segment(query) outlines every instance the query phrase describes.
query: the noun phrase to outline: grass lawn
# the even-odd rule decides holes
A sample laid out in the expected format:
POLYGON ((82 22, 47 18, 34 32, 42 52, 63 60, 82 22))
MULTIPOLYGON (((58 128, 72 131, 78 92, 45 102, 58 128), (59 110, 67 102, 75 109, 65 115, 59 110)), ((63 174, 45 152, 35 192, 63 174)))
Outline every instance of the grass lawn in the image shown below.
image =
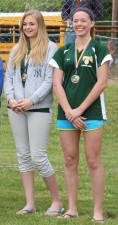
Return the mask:
MULTIPOLYGON (((56 218, 51 218, 44 216, 44 213, 50 205, 50 196, 41 178, 36 171, 35 178, 36 202, 37 209, 37 213, 35 215, 23 216, 16 216, 15 212, 24 206, 24 197, 23 190, 21 182, 21 178, 18 171, 16 158, 14 141, 13 140, 11 130, 9 126, 4 97, 3 101, 1 113, 0 141, 0 225, 48 225, 77 224, 84 225, 88 225, 93 224, 91 220, 92 214, 92 200, 90 186, 90 179, 88 175, 87 168, 84 155, 83 146, 83 138, 81 138, 81 150, 80 159, 79 176, 81 177, 80 182, 78 194, 78 210, 80 215, 79 219, 65 220, 60 220, 56 218)), ((106 91, 106 95, 108 114, 109 120, 107 125, 105 128, 105 135, 103 143, 103 147, 102 156, 105 168, 105 173, 106 181, 105 190, 104 213, 106 219, 104 225, 118 225, 118 158, 117 149, 118 151, 118 99, 117 95, 118 91, 118 84, 110 84, 106 91)), ((66 192, 64 184, 63 163, 63 155, 59 143, 58 133, 55 127, 55 115, 54 120, 50 137, 48 150, 50 159, 55 168, 56 172, 59 189, 62 197, 65 209, 67 206, 67 199, 66 192)))

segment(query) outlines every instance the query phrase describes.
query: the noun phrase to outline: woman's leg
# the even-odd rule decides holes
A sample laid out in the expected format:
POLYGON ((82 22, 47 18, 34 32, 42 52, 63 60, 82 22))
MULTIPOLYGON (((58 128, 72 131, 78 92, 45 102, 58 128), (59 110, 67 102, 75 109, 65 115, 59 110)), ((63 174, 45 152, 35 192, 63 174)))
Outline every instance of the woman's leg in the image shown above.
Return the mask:
POLYGON ((63 149, 64 155, 64 171, 66 184, 67 188, 68 196, 68 211, 67 211, 69 214, 76 215, 78 214, 77 209, 77 194, 78 180, 78 176, 77 169, 78 171, 79 154, 79 147, 80 131, 60 131, 60 135, 61 143, 63 149))
POLYGON ((34 175, 32 171, 28 171, 30 172, 25 172, 21 173, 22 177, 23 184, 26 200, 26 204, 24 208, 22 209, 25 210, 25 209, 28 210, 26 209, 33 211, 31 212, 35 212, 36 211, 35 204, 34 189, 34 175))
POLYGON ((57 186, 54 169, 48 159, 47 152, 47 147, 49 134, 52 122, 52 113, 45 113, 32 112, 28 113, 28 119, 29 139, 31 152, 32 160, 39 171, 45 182, 51 194, 52 200, 51 208, 53 208, 56 210, 60 209, 62 206, 57 186))
MULTIPOLYGON (((44 182, 45 182, 47 187, 51 194, 52 199, 52 203, 50 207, 50 208, 54 209, 55 210, 60 210, 62 208, 62 204, 58 190, 56 179, 55 175, 50 175, 52 176, 44 177, 43 176, 44 182)), ((53 214, 53 210, 52 211, 53 214)))
POLYGON ((85 147, 86 157, 90 174, 92 182, 92 190, 93 194, 94 204, 93 218, 97 220, 103 220, 103 205, 104 187, 104 171, 102 163, 100 157, 101 150, 101 146, 103 134, 103 127, 92 131, 84 132, 85 147))
POLYGON ((19 165, 19 169, 21 173, 23 184, 26 200, 26 204, 24 208, 22 209, 30 209, 35 210, 34 190, 33 187, 33 173, 34 167, 32 164, 30 153, 29 140, 27 124, 27 118, 25 114, 21 113, 16 113, 11 110, 8 110, 8 113, 11 126, 13 133, 14 139, 16 144, 17 156, 18 161, 19 165))

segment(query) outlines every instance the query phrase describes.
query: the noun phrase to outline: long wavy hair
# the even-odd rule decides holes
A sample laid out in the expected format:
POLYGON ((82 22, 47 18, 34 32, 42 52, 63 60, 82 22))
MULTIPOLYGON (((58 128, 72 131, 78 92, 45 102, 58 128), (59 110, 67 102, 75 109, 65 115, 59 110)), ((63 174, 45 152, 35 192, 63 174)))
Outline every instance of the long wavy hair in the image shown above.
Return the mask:
POLYGON ((43 61, 46 55, 48 46, 49 38, 48 40, 48 35, 46 29, 45 22, 44 24, 44 19, 41 13, 37 10, 29 10, 31 11, 27 11, 23 16, 21 20, 20 27, 20 36, 19 41, 16 48, 14 49, 16 49, 12 55, 12 56, 14 59, 14 64, 15 66, 18 65, 25 56, 28 50, 29 44, 30 44, 29 40, 30 39, 26 37, 23 31, 23 24, 26 17, 30 15, 35 17, 38 24, 38 31, 37 35, 32 44, 31 49, 29 55, 30 58, 32 59, 33 63, 38 64, 42 64, 43 61))

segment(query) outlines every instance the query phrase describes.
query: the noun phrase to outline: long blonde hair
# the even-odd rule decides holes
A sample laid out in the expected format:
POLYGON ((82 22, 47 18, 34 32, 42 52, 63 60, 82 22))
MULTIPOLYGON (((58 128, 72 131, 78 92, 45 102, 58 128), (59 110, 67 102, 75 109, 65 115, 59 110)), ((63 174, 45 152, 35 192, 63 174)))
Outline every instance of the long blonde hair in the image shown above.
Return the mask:
POLYGON ((44 19, 40 11, 36 10, 29 10, 31 11, 27 11, 23 16, 20 25, 20 36, 18 44, 16 48, 16 50, 12 56, 13 56, 14 60, 14 64, 15 66, 21 62, 21 61, 24 57, 27 52, 29 44, 29 38, 28 38, 24 35, 23 28, 24 19, 28 16, 31 15, 35 17, 38 24, 39 30, 38 28, 38 33, 35 40, 34 41, 31 47, 31 50, 29 54, 29 57, 32 59, 33 63, 40 64, 42 64, 43 61, 45 56, 46 56, 48 46, 49 38, 48 40, 48 35, 46 29, 45 22, 44 24, 44 19))

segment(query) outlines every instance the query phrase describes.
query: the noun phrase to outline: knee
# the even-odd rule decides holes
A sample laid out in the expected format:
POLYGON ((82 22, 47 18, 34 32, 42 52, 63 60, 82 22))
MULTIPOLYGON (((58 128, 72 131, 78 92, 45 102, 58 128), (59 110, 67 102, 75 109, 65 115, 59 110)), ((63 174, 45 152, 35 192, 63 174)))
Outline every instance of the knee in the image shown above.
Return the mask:
POLYGON ((17 152, 17 157, 19 164, 20 162, 24 163, 28 161, 29 161, 30 155, 29 153, 25 152, 17 152))
POLYGON ((41 176, 46 177, 50 176, 54 174, 54 170, 51 164, 48 159, 46 152, 45 154, 37 155, 33 155, 32 158, 33 163, 40 173, 41 176))
POLYGON ((17 158, 19 166, 20 173, 21 172, 31 171, 34 170, 34 167, 32 163, 30 154, 28 153, 17 153, 17 158))
POLYGON ((93 171, 98 169, 99 167, 99 161, 94 159, 88 159, 88 166, 89 170, 93 171))
POLYGON ((77 161, 76 157, 68 155, 68 156, 65 157, 65 163, 64 161, 65 167, 69 169, 70 168, 74 170, 77 168, 77 161))

